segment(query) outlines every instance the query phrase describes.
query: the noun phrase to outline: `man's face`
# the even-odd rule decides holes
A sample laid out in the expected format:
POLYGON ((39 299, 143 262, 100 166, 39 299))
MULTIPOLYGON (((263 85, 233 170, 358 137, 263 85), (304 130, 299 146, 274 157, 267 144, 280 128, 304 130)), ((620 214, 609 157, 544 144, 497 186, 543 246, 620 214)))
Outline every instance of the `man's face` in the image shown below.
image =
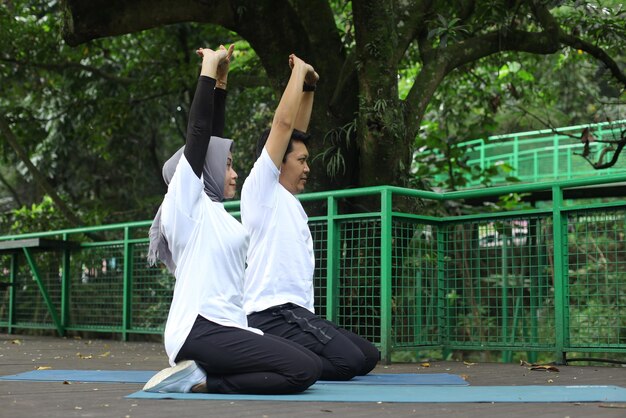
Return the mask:
POLYGON ((280 184, 293 194, 303 193, 310 170, 307 161, 309 155, 306 145, 300 141, 292 141, 293 150, 288 154, 287 153, 286 159, 281 165, 281 171, 279 179, 280 184))

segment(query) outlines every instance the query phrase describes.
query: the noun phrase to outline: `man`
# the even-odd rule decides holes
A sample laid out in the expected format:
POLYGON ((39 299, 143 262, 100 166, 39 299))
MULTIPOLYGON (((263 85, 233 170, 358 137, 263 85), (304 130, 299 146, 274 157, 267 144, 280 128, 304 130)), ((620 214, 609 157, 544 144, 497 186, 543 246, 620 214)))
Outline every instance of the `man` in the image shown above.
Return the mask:
MULTIPOLYGON (((301 344, 320 356, 323 366, 321 380, 348 380, 358 375, 365 375, 374 368, 381 355, 373 344, 357 335, 315 315, 313 301, 313 276, 315 263, 312 238, 308 225, 308 218, 301 204, 295 195, 304 191, 309 172, 306 130, 309 124, 315 87, 319 77, 310 64, 302 91, 285 91, 280 101, 288 104, 282 113, 276 112, 270 129, 262 135, 257 145, 257 160, 243 186, 241 202, 242 223, 250 234, 244 294, 244 308, 248 316, 248 325, 301 344)), ((295 62, 290 58, 290 67, 295 62)))

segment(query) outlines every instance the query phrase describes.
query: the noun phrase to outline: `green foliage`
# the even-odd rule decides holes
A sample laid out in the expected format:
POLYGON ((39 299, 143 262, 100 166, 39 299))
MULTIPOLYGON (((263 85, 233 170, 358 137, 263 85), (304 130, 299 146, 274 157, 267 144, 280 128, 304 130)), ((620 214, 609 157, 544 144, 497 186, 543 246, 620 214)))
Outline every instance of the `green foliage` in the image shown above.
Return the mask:
POLYGON ((469 33, 468 29, 465 25, 460 25, 461 19, 455 17, 450 19, 442 15, 438 15, 436 25, 428 32, 427 39, 439 38, 439 45, 445 48, 448 44, 449 40, 457 41, 469 33))
POLYGON ((349 123, 341 127, 335 128, 325 134, 324 143, 327 144, 325 150, 321 153, 317 155, 312 159, 311 164, 320 159, 325 166, 327 175, 332 178, 346 174, 346 166, 345 159, 342 153, 341 146, 344 140, 348 147, 352 145, 350 139, 354 137, 356 128, 356 120, 354 120, 349 123))
MULTIPOLYGON (((61 19, 58 1, 17 0, 0 4, 0 48, 3 52, 0 61, 0 112, 6 116, 12 131, 42 174, 86 225, 150 218, 153 214, 165 190, 161 177, 161 165, 184 141, 188 109, 193 95, 200 62, 194 51, 200 45, 227 44, 238 40, 237 36, 223 29, 195 24, 173 25, 139 33, 94 41, 76 48, 67 47, 61 38, 61 19)), ((268 120, 268 112, 258 97, 265 101, 273 94, 266 88, 252 88, 231 94, 228 110, 226 134, 238 140, 235 159, 245 162, 239 171, 247 173, 253 159, 251 149, 262 127, 268 120)), ((35 202, 42 197, 31 193, 35 180, 4 141, 0 141, 0 175, 16 190, 13 201, 35 202)), ((247 43, 240 42, 231 71, 231 79, 242 73, 253 76, 259 73, 258 59, 247 43)), ((40 229, 49 229, 57 224, 41 222, 40 229)))
POLYGON ((61 229, 67 226, 67 220, 59 213, 50 197, 45 196, 39 204, 34 203, 29 206, 24 206, 9 213, 3 216, 2 223, 7 225, 3 229, 8 230, 10 234, 18 234, 53 229, 61 229))
MULTIPOLYGON (((610 75, 608 69, 589 54, 567 48, 553 55, 537 55, 515 52, 506 52, 484 58, 454 71, 444 79, 430 102, 415 143, 413 171, 418 179, 432 179, 436 174, 446 173, 450 180, 445 184, 431 184, 431 186, 455 189, 464 187, 469 179, 490 186, 490 176, 507 171, 505 166, 487 168, 483 171, 467 166, 465 149, 458 149, 457 145, 462 142, 497 134, 613 120, 624 118, 623 89, 610 75)), ((626 12, 620 2, 563 2, 564 5, 554 10, 555 15, 562 27, 571 29, 572 33, 594 41, 623 65, 626 61, 623 49, 623 41, 626 30, 624 24, 626 12)), ((502 2, 486 1, 476 6, 479 12, 475 20, 466 23, 447 42, 503 26, 511 17, 522 18, 517 10, 502 8, 502 2)), ((418 63, 419 52, 410 48, 399 70, 399 85, 400 97, 405 97, 421 69, 418 63)), ((429 35, 434 38, 452 31, 460 21, 452 15, 441 14, 435 19, 429 35)))
MULTIPOLYGON (((199 62, 193 51, 199 46, 238 42, 229 85, 226 134, 236 140, 235 161, 241 185, 253 162, 255 140, 270 120, 277 98, 274 89, 282 82, 277 74, 266 74, 251 44, 259 45, 221 27, 191 23, 171 25, 121 36, 100 39, 71 48, 61 38, 63 17, 59 0, 16 0, 0 3, 0 113, 5 116, 13 133, 43 176, 86 225, 148 218, 152 216, 165 190, 160 173, 162 164, 184 141, 187 114, 194 91, 199 62)), ((432 97, 425 97, 425 112, 413 116, 421 127, 417 137, 389 158, 411 177, 409 186, 425 187, 462 188, 470 181, 490 186, 492 176, 506 174, 512 167, 501 165, 480 169, 468 165, 466 153, 457 146, 464 141, 500 133, 623 118, 623 88, 595 58, 578 50, 564 48, 554 54, 542 55, 505 51, 467 64, 447 74, 432 97), (451 178, 445 185, 429 181, 442 172, 451 178), (411 168, 405 166, 411 153, 414 161, 411 168)), ((342 51, 325 51, 318 58, 338 53, 346 57, 344 68, 334 66, 332 70, 345 74, 333 95, 355 95, 354 108, 340 110, 345 116, 335 119, 335 109, 323 108, 311 122, 320 131, 314 152, 326 167, 326 176, 333 179, 361 171, 391 170, 387 167, 359 167, 359 134, 353 120, 374 122, 383 141, 406 144, 410 122, 404 100, 422 72, 425 55, 436 52, 442 54, 462 42, 493 31, 522 30, 541 31, 524 1, 508 8, 506 1, 478 0, 473 11, 464 10, 461 3, 431 2, 418 35, 403 52, 398 49, 399 64, 391 63, 385 75, 398 76, 398 98, 385 91, 371 94, 371 103, 357 97, 360 91, 342 91, 351 72, 357 69, 355 22, 350 1, 330 0, 330 5, 342 51)), ((603 49, 624 66, 623 40, 626 32, 623 6, 617 1, 587 2, 565 1, 550 9, 561 27, 603 49)), ((5 211, 41 201, 44 193, 7 141, 0 141, 0 196, 7 204, 0 210, 5 211)), ((396 5, 399 35, 410 22, 410 2, 396 5)), ((374 37, 367 49, 378 54, 396 47, 374 37)), ((328 106, 332 98, 321 96, 315 107, 328 106)), ((241 17, 247 9, 239 6, 235 12, 241 17)), ((321 83, 331 78, 322 73, 321 83)), ((400 182, 404 174, 393 177, 400 182)), ((308 33, 311 40, 320 38, 308 33)))

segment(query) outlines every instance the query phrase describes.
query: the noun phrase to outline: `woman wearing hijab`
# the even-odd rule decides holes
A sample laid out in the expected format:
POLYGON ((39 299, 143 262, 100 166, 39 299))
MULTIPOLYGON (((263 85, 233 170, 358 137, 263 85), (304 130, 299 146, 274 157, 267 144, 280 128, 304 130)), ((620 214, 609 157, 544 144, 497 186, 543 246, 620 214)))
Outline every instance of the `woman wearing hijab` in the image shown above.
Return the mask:
MULTIPOLYGON (((164 343, 171 367, 160 371, 146 383, 144 390, 155 392, 203 392, 233 394, 280 394, 301 392, 314 383, 321 375, 321 362, 312 352, 292 342, 248 326, 242 302, 245 261, 249 238, 243 226, 225 210, 222 201, 235 196, 237 175, 232 166, 232 140, 215 136, 223 127, 223 114, 227 73, 233 48, 232 44, 228 50, 222 46, 215 51, 207 48, 196 51, 202 58, 202 68, 190 111, 185 145, 164 165, 163 174, 169 188, 150 230, 149 260, 153 263, 159 258, 175 276, 176 283, 164 334, 164 343)), ((279 106, 287 106, 295 84, 301 90, 307 67, 301 66, 293 71, 279 106)))

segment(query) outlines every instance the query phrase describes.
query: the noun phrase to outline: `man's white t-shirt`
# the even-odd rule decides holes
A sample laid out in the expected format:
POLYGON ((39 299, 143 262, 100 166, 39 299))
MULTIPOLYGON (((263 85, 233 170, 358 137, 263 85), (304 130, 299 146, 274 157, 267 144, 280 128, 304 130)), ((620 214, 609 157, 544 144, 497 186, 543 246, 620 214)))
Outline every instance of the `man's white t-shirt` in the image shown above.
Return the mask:
POLYGON ((244 293, 244 308, 247 313, 258 312, 273 306, 289 303, 293 303, 314 312, 313 287, 313 276, 315 262, 312 237, 308 225, 308 218, 299 200, 279 183, 279 171, 264 148, 262 153, 244 183, 242 191, 241 204, 242 223, 250 235, 244 293))
POLYGON ((245 268, 245 260, 249 239, 246 231, 241 224, 226 211, 222 203, 214 202, 204 193, 202 180, 193 171, 183 153, 170 183, 162 205, 161 226, 176 265, 176 280, 173 297, 165 329, 164 338, 165 347, 171 365, 175 364, 175 358, 186 339, 198 315, 221 325, 242 328, 261 334, 259 330, 248 327, 242 299, 245 268))

